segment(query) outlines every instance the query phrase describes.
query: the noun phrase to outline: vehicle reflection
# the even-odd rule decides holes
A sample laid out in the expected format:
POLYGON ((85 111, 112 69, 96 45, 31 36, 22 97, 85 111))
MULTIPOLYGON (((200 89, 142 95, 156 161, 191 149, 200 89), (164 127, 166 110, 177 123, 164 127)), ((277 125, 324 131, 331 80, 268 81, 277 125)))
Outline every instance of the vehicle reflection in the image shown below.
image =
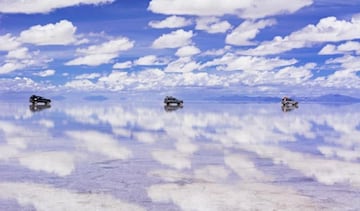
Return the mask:
POLYGON ((288 112, 292 111, 296 109, 298 109, 298 104, 292 105, 294 104, 283 104, 281 107, 282 111, 284 112, 288 112))
POLYGON ((51 108, 51 105, 49 104, 30 104, 29 107, 30 111, 35 112, 43 111, 43 110, 51 108))
POLYGON ((172 112, 183 108, 183 105, 182 104, 178 105, 174 105, 170 104, 168 105, 164 105, 164 110, 167 112, 172 112))

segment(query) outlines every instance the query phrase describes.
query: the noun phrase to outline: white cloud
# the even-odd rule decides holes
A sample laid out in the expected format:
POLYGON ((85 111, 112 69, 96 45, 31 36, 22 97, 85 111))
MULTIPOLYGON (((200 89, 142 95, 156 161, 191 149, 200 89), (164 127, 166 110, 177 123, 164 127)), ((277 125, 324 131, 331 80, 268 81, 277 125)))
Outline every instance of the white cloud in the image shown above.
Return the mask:
POLYGON ((28 48, 24 47, 20 47, 22 48, 19 48, 8 51, 8 54, 6 56, 7 59, 27 59, 31 58, 31 55, 29 53, 28 48))
POLYGON ((75 79, 81 80, 84 79, 95 79, 101 77, 101 74, 99 73, 92 73, 88 74, 82 74, 75 77, 75 79))
MULTIPOLYGON (((4 78, 0 79, 0 85, 1 83, 0 90, 3 91, 12 91, 16 90, 16 91, 43 90, 51 90, 55 88, 55 86, 54 85, 46 84, 46 86, 43 84, 38 83, 29 78, 25 77, 16 77, 14 78, 4 78)), ((1 75, 1 71, 0 72, 1 75)))
POLYGON ((111 73, 108 77, 104 77, 100 79, 99 78, 99 82, 107 82, 106 87, 108 87, 111 89, 124 89, 125 87, 137 89, 142 90, 148 90, 153 88, 154 87, 158 87, 161 82, 161 81, 165 74, 164 72, 158 69, 146 69, 148 70, 141 71, 137 73, 127 74, 120 74, 116 72, 111 73))
POLYGON ((86 80, 87 79, 70 81, 63 85, 67 88, 70 88, 78 90, 85 90, 89 91, 96 90, 109 90, 113 91, 128 90, 157 90, 169 87, 194 86, 225 86, 230 82, 226 81, 234 76, 228 76, 228 77, 211 74, 204 72, 198 73, 188 72, 193 70, 192 66, 198 66, 192 64, 191 60, 185 59, 184 64, 186 60, 191 63, 190 65, 172 70, 177 73, 166 73, 159 69, 148 69, 131 73, 119 71, 114 71, 108 75, 105 75, 94 81, 86 80), (181 74, 177 71, 184 71, 181 74))
POLYGON ((18 70, 31 67, 41 67, 46 66, 47 63, 51 61, 51 60, 45 57, 41 56, 39 51, 31 52, 29 52, 28 48, 22 47, 22 48, 10 50, 6 56, 4 63, 0 63, 0 74, 5 74, 18 70))
POLYGON ((228 53, 222 57, 206 63, 202 65, 202 68, 216 66, 218 70, 232 71, 236 70, 251 71, 268 71, 273 70, 280 67, 292 65, 298 62, 294 59, 289 60, 285 60, 277 58, 254 57, 252 56, 239 56, 234 54, 228 53))
POLYGON ((201 51, 197 47, 193 46, 185 46, 180 48, 179 48, 175 54, 176 56, 183 57, 187 57, 195 55, 200 53, 201 51))
POLYGON ((273 78, 273 83, 285 85, 300 84, 307 81, 313 76, 312 71, 316 66, 317 65, 313 63, 309 63, 301 67, 290 66, 282 68, 277 72, 276 73, 273 78))
POLYGON ((119 37, 119 38, 103 43, 99 45, 94 45, 90 46, 87 48, 81 48, 77 49, 77 53, 81 56, 79 57, 74 59, 64 64, 67 65, 80 65, 97 66, 103 64, 110 63, 112 59, 113 59, 119 56, 120 52, 125 51, 131 49, 134 45, 134 41, 131 41, 127 38, 123 37, 119 37))
POLYGON ((0 47, 0 51, 9 51, 18 48, 21 44, 17 39, 10 34, 6 34, 1 36, 0 37, 0 43, 1 43, 0 47))
POLYGON ((41 77, 46 77, 54 75, 56 72, 56 71, 52 69, 47 69, 49 70, 40 71, 42 72, 35 73, 33 74, 41 77))
POLYGON ((0 1, 0 12, 3 13, 23 13, 27 14, 40 13, 47 13, 59 8, 63 8, 68 7, 75 6, 83 4, 93 4, 95 5, 107 3, 111 3, 115 0, 60 0, 56 1, 48 0, 35 0, 31 1, 15 0, 8 1, 4 0, 6 1, 0 1))
POLYGON ((247 20, 242 23, 229 34, 226 37, 226 43, 229 44, 242 46, 240 45, 254 45, 255 43, 251 41, 260 31, 260 29, 262 29, 266 27, 274 25, 276 21, 272 19, 268 19, 270 20, 260 20, 256 22, 251 20, 247 20))
POLYGON ((127 62, 116 63, 113 65, 113 69, 124 69, 131 68, 133 64, 132 61, 125 61, 127 62))
POLYGON ((329 42, 336 42, 356 39, 360 39, 360 34, 356 32, 360 30, 360 21, 353 18, 351 21, 341 20, 337 20, 336 17, 328 17, 320 20, 317 25, 309 25, 305 27, 298 31, 296 31, 287 36, 283 37, 276 36, 272 41, 267 41, 263 42, 258 46, 256 48, 243 51, 242 53, 250 55, 266 55, 277 54, 298 48, 309 47, 316 43, 329 42))
POLYGON ((191 25, 192 23, 192 21, 187 19, 183 17, 175 16, 171 16, 161 21, 153 21, 149 22, 149 26, 150 26, 153 28, 179 28, 191 25))
POLYGON ((180 0, 153 0, 149 3, 148 10, 149 10, 155 13, 170 15, 185 15, 208 16, 222 16, 228 14, 233 14, 237 15, 242 18, 252 18, 250 19, 259 18, 280 14, 293 13, 304 7, 312 4, 312 0, 295 0, 290 4, 285 0, 276 0, 269 2, 265 2, 261 0, 210 0, 206 1, 198 0, 186 0, 188 1, 180 0))
POLYGON ((351 53, 355 52, 358 55, 360 55, 360 42, 353 41, 349 41, 347 42, 337 46, 335 45, 329 44, 324 47, 320 50, 319 55, 324 55, 343 54, 351 53))
POLYGON ((65 88, 69 88, 77 90, 96 90, 100 88, 95 84, 89 80, 87 79, 76 79, 78 80, 69 81, 64 84, 64 85, 65 88))
POLYGON ((343 69, 349 72, 355 72, 359 71, 360 67, 360 61, 359 59, 360 57, 358 56, 345 55, 345 56, 334 59, 330 59, 326 61, 326 64, 340 64, 343 69))
POLYGON ((159 59, 157 56, 153 55, 149 55, 141 57, 133 62, 134 65, 141 65, 145 66, 152 65, 161 65, 165 64, 166 61, 159 59))
POLYGON ((15 62, 8 62, 0 66, 0 74, 6 74, 12 72, 16 70, 25 68, 26 66, 27 65, 17 63, 15 62))
POLYGON ((226 45, 224 48, 220 49, 213 49, 205 51, 202 55, 207 56, 221 56, 232 50, 230 45, 226 45))
POLYGON ((340 158, 346 161, 354 161, 356 162, 360 157, 359 150, 352 150, 335 147, 325 146, 322 146, 318 147, 318 149, 325 157, 330 158, 340 158))
POLYGON ((215 17, 201 17, 196 20, 196 25, 195 29, 198 30, 203 30, 209 33, 224 33, 230 29, 231 28, 231 24, 227 21, 220 21, 220 19, 215 17))
POLYGON ((68 45, 77 42, 77 40, 75 36, 76 28, 70 21, 66 20, 61 20, 60 22, 53 24, 48 24, 43 26, 41 25, 32 26, 27 30, 21 32, 19 38, 20 42, 29 43, 37 45, 68 45))
POLYGON ((200 66, 197 62, 193 61, 192 61, 190 57, 180 57, 180 58, 174 61, 170 62, 164 71, 167 72, 191 72, 199 68, 200 66))
POLYGON ((316 78, 313 82, 313 84, 324 87, 349 88, 360 88, 360 78, 356 74, 360 69, 360 60, 359 56, 345 55, 345 56, 334 59, 330 59, 325 63, 330 65, 334 64, 336 65, 340 65, 340 68, 332 74, 328 76, 324 77, 320 77, 316 78))
POLYGON ((185 31, 181 29, 172 32, 168 34, 163 34, 152 43, 152 47, 155 48, 161 49, 162 48, 176 48, 181 47, 187 45, 191 43, 191 39, 194 35, 192 31, 185 31))

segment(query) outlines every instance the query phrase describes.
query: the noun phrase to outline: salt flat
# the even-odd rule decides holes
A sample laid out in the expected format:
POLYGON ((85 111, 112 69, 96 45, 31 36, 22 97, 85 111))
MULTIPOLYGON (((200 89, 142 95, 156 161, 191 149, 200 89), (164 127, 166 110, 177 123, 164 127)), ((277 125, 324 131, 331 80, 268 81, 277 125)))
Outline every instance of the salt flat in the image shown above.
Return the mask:
POLYGON ((298 108, 281 108, 280 103, 185 102, 182 108, 166 107, 159 101, 148 101, 106 98, 82 98, 76 99, 58 98, 49 106, 30 106, 26 99, 17 98, 11 101, 0 99, 0 210, 231 210, 356 210, 360 209, 360 118, 359 104, 300 103, 298 108))

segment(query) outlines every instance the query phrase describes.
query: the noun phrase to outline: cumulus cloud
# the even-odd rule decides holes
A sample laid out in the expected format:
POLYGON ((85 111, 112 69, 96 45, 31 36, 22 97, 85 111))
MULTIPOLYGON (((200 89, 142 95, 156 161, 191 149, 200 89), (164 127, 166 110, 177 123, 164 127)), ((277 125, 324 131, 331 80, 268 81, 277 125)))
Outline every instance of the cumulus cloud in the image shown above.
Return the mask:
POLYGON ((150 26, 153 28, 179 28, 191 25, 192 23, 192 21, 187 19, 183 17, 175 16, 171 16, 161 21, 153 21, 149 22, 149 26, 150 26))
POLYGON ((29 52, 29 48, 22 47, 21 48, 10 50, 6 56, 4 62, 0 62, 0 74, 6 74, 14 71, 31 67, 40 67, 45 66, 48 62, 52 61, 51 60, 41 55, 39 51, 31 52, 29 52))
POLYGON ((274 25, 276 21, 272 19, 268 19, 270 20, 265 20, 255 21, 249 20, 245 21, 236 28, 229 34, 226 37, 226 43, 229 44, 242 46, 240 45, 254 45, 255 43, 251 41, 260 31, 262 29, 266 27, 274 25))
POLYGON ((17 48, 22 44, 16 39, 18 38, 14 37, 10 34, 0 35, 0 43, 1 43, 0 47, 0 51, 9 51, 17 48))
POLYGON ((179 48, 175 54, 176 56, 183 57, 187 57, 195 55, 200 53, 201 51, 197 47, 193 46, 185 46, 180 48, 179 48))
POLYGON ((202 54, 202 55, 207 56, 221 56, 232 50, 230 45, 226 45, 224 48, 218 49, 212 49, 208 50, 203 53, 202 54))
POLYGON ((277 0, 269 2, 265 2, 261 0, 250 0, 246 1, 240 0, 209 0, 205 2, 201 0, 157 0, 153 0, 149 3, 148 10, 149 10, 155 13, 170 15, 185 15, 208 16, 221 16, 229 14, 237 15, 242 18, 249 18, 253 19, 280 14, 293 13, 304 7, 312 4, 313 0, 295 0, 290 4, 285 0, 277 0))
POLYGON ((202 68, 210 67, 212 66, 216 66, 218 70, 232 71, 236 70, 251 71, 268 71, 273 70, 280 67, 292 65, 298 62, 294 59, 289 60, 285 60, 278 58, 252 57, 254 56, 239 56, 231 53, 227 53, 223 57, 215 59, 206 63, 202 65, 202 68))
POLYGON ((54 75, 56 72, 56 71, 52 69, 49 69, 47 70, 42 71, 40 72, 35 73, 33 74, 41 77, 46 77, 54 75))
POLYGON ((134 65, 141 65, 145 66, 154 65, 162 65, 166 63, 166 61, 158 58, 157 56, 153 55, 149 55, 141 57, 133 62, 134 65))
POLYGON ((75 79, 80 79, 78 80, 85 79, 93 79, 101 77, 101 74, 99 73, 91 73, 89 74, 82 74, 75 77, 75 79))
POLYGON ((53 24, 41 25, 32 26, 27 30, 21 32, 19 38, 20 42, 29 43, 36 45, 65 45, 72 44, 78 41, 75 36, 76 28, 70 21, 66 20, 62 20, 57 23, 53 24))
POLYGON ((14 0, 9 1, 5 0, 6 1, 0 1, 0 12, 3 13, 23 13, 27 14, 42 13, 48 13, 56 9, 80 5, 83 4, 91 4, 95 5, 107 3, 111 3, 115 0, 60 0, 56 1, 48 0, 36 0, 32 1, 14 0))
MULTIPOLYGON (((197 66, 197 64, 192 64, 190 60, 182 58, 183 63, 190 62, 191 64, 180 69, 176 69, 175 65, 166 73, 159 69, 148 69, 132 73, 119 71, 113 71, 112 73, 103 76, 94 81, 86 79, 69 81, 64 86, 68 88, 79 90, 85 90, 89 91, 94 90, 109 90, 113 91, 128 90, 157 90, 170 87, 193 86, 225 86, 228 84, 227 77, 204 72, 196 73, 190 72, 193 70, 192 66, 197 66)), ((227 76, 231 78, 234 76, 227 76)))
POLYGON ((338 45, 338 46, 330 44, 327 45, 320 50, 319 55, 325 55, 342 54, 356 53, 358 55, 360 55, 360 42, 352 41, 348 41, 348 42, 338 45))
POLYGON ((69 81, 64 84, 65 89, 66 88, 69 88, 77 90, 98 90, 99 88, 99 86, 95 84, 91 81, 88 79, 77 79, 75 80, 69 81))
POLYGON ((176 48, 181 47, 187 45, 191 43, 191 39, 194 35, 192 31, 185 31, 181 29, 179 29, 179 30, 171 32, 171 33, 162 35, 158 38, 152 43, 152 47, 155 48, 159 49, 164 48, 176 48))
POLYGON ((131 68, 133 64, 132 61, 127 61, 125 62, 120 62, 116 63, 113 65, 113 69, 124 69, 131 68))
POLYGON ((28 48, 24 47, 20 47, 22 48, 18 48, 13 50, 8 51, 8 54, 6 56, 7 59, 27 59, 31 58, 31 54, 30 56, 28 48))
MULTIPOLYGON (((0 90, 3 91, 12 91, 16 90, 17 91, 42 90, 51 90, 55 88, 55 86, 54 85, 46 84, 46 86, 43 85, 45 84, 38 83, 29 78, 25 77, 16 77, 14 78, 0 78, 0 85, 1 83, 0 90)), ((1 73, 1 67, 0 69, 0 75, 1 73)))
POLYGON ((345 55, 345 56, 334 59, 330 59, 326 61, 326 64, 331 65, 338 65, 340 66, 338 70, 332 74, 327 76, 321 77, 316 78, 313 83, 324 87, 334 87, 341 88, 339 87, 348 88, 360 88, 360 79, 357 75, 358 70, 359 72, 360 66, 360 60, 359 56, 345 55))
POLYGON ((316 43, 331 42, 335 42, 351 40, 360 38, 360 34, 355 32, 360 31, 360 21, 354 18, 349 21, 343 20, 339 20, 335 17, 328 17, 320 20, 317 25, 309 25, 284 37, 277 36, 271 41, 267 41, 263 42, 258 46, 256 48, 243 51, 242 53, 250 55, 266 55, 277 54, 288 51, 293 49, 307 47, 311 46, 316 43))
POLYGON ((102 77, 98 80, 97 84, 102 87, 106 89, 113 90, 136 89, 143 90, 153 89, 154 87, 158 88, 161 83, 162 78, 166 75, 164 72, 158 69, 149 69, 135 73, 130 73, 114 71, 107 76, 102 77))
POLYGON ((199 68, 200 66, 197 62, 193 61, 190 57, 180 57, 180 58, 174 61, 170 62, 164 71, 167 72, 191 72, 199 68))
POLYGON ((195 29, 197 30, 201 30, 205 31, 209 33, 224 33, 228 31, 231 27, 231 24, 227 21, 220 21, 220 19, 215 17, 201 17, 196 20, 196 25, 195 29))
POLYGON ((77 49, 77 54, 81 55, 80 56, 64 64, 67 65, 80 65, 97 66, 103 64, 110 63, 112 59, 113 59, 119 56, 120 52, 125 51, 131 49, 134 45, 134 41, 132 41, 127 38, 123 37, 120 37, 113 40, 103 43, 99 45, 94 45, 90 46, 87 48, 81 48, 77 49))

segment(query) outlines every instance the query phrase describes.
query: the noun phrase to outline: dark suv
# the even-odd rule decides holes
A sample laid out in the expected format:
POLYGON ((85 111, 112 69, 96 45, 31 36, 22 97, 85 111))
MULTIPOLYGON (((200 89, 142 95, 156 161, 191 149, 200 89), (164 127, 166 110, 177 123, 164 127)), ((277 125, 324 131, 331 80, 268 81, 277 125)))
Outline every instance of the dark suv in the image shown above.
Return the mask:
POLYGON ((43 97, 35 95, 33 95, 29 98, 29 102, 33 104, 42 103, 46 104, 46 105, 52 102, 51 101, 50 99, 47 99, 43 97))
POLYGON ((164 100, 164 104, 168 105, 175 104, 179 106, 183 104, 183 100, 176 99, 175 97, 170 96, 166 96, 164 100))

